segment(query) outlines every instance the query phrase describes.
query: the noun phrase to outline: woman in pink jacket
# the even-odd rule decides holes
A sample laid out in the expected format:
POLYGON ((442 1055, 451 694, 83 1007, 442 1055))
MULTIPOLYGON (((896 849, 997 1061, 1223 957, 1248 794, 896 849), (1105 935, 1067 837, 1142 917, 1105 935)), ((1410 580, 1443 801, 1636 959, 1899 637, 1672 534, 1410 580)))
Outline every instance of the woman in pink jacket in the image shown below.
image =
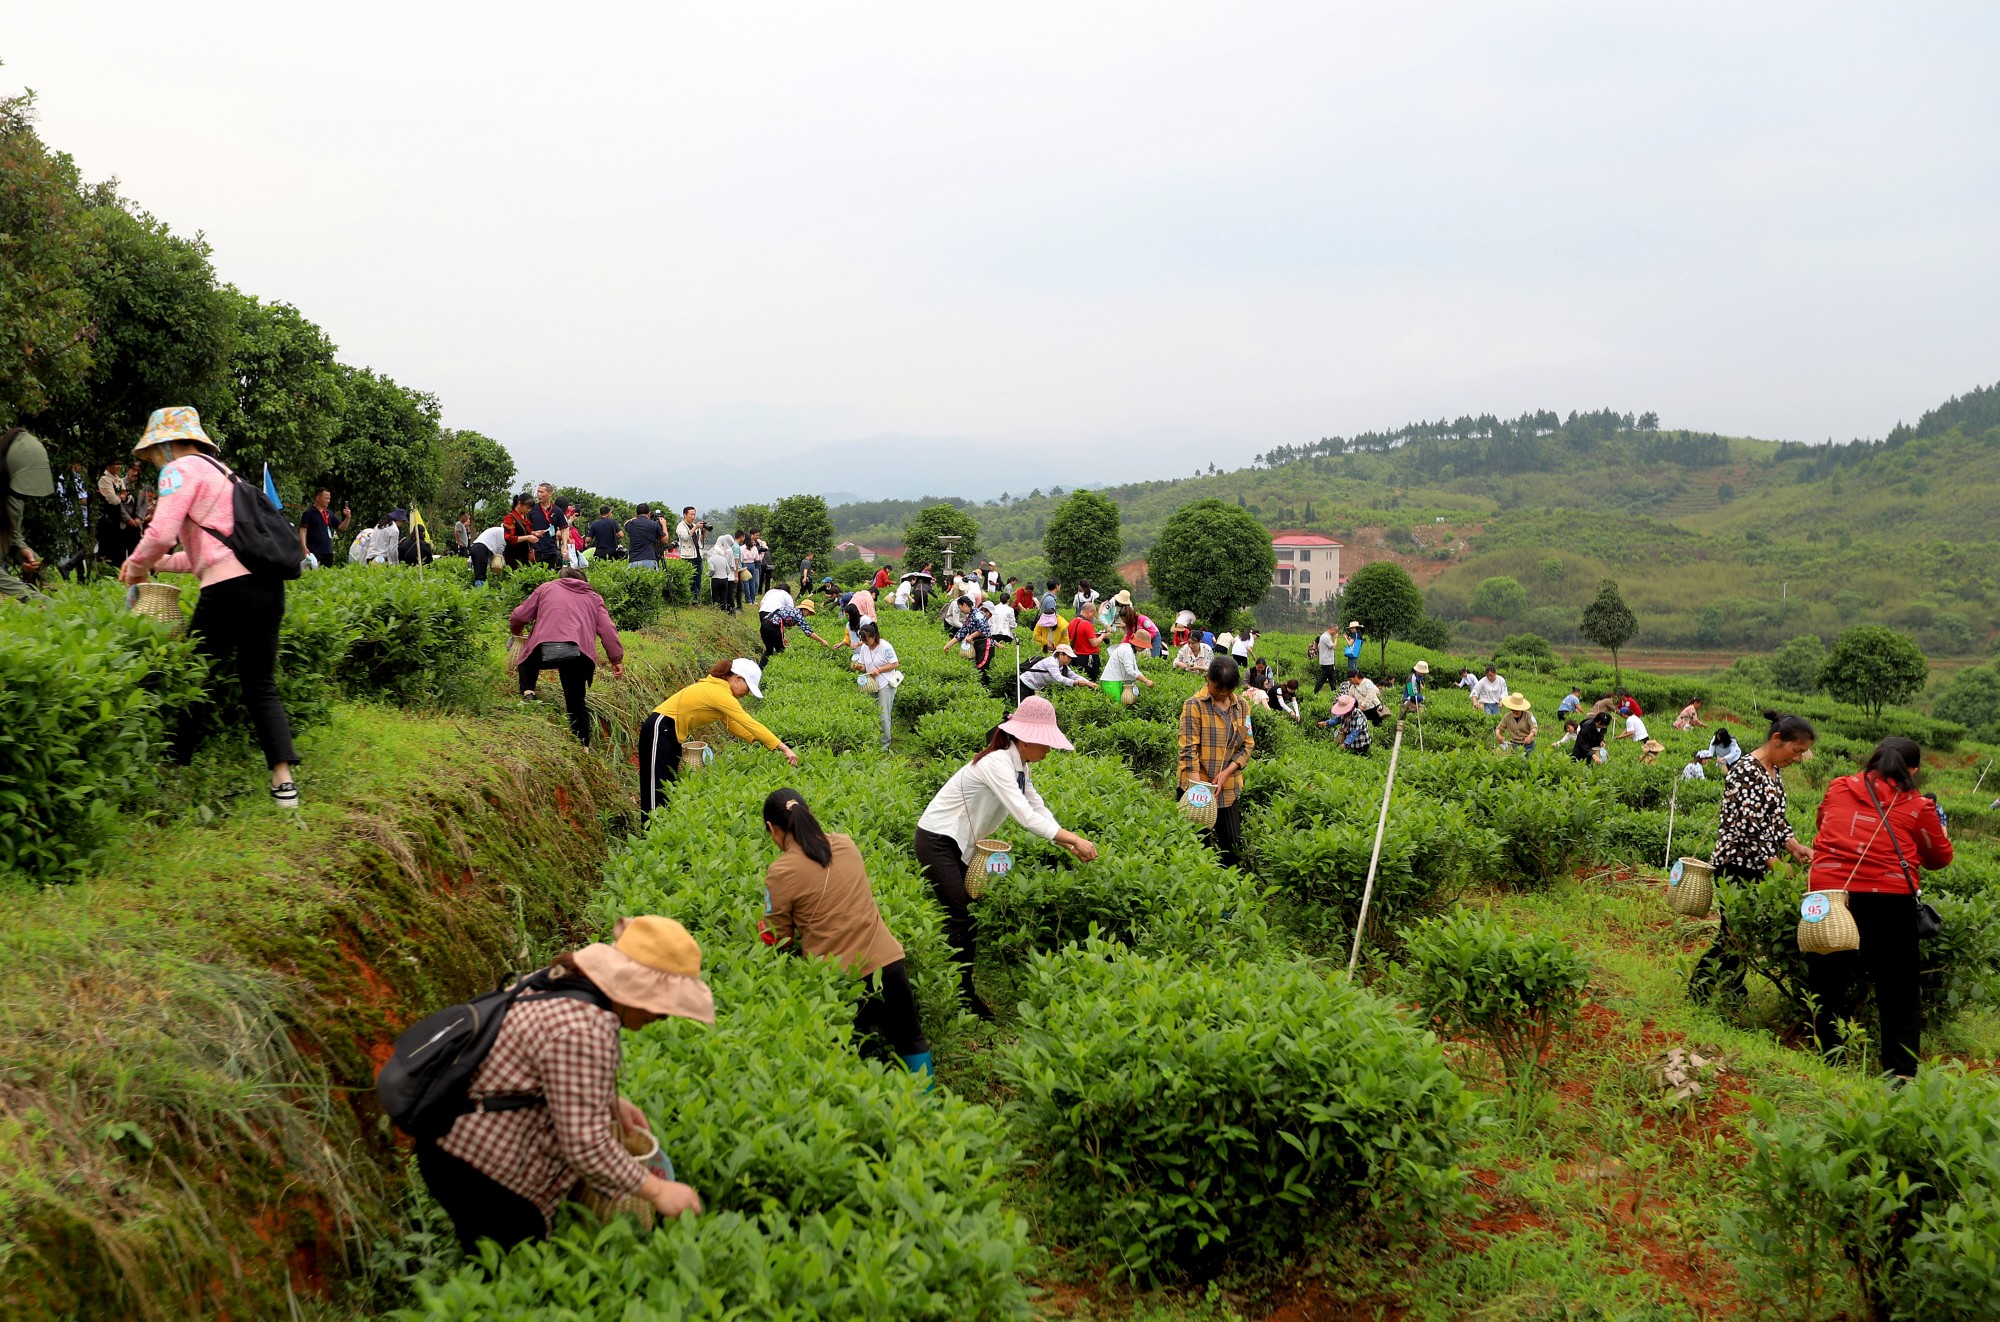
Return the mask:
POLYGON ((536 700, 535 685, 542 669, 558 671, 572 730, 585 745, 589 745, 591 726, 585 692, 596 671, 596 644, 601 640, 614 676, 622 677, 623 647, 602 597, 590 587, 584 570, 566 566, 554 580, 541 584, 510 614, 510 632, 516 636, 527 634, 518 668, 522 700, 536 700))
MULTIPOLYGON (((251 573, 218 537, 234 533, 233 496, 228 474, 194 407, 156 409, 133 453, 159 467, 158 504, 153 519, 119 572, 122 583, 146 582, 152 569, 196 574, 201 589, 190 627, 198 649, 216 671, 232 667, 240 681, 243 700, 270 768, 270 794, 279 807, 296 808, 300 798, 291 772, 297 761, 290 725, 276 686, 279 628, 285 612, 284 580, 251 573)), ((212 709, 198 704, 184 716, 171 745, 174 759, 183 766, 215 724, 212 709)))

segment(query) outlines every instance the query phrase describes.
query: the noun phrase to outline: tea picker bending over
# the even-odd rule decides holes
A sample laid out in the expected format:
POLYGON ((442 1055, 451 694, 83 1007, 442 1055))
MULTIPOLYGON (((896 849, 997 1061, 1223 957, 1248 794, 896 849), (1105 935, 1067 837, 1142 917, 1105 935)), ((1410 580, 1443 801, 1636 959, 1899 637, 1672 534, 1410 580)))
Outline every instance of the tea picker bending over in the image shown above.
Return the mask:
POLYGON ((975 944, 966 876, 978 842, 1010 817, 1033 835, 1050 840, 1086 863, 1095 860, 1099 852, 1094 844, 1059 825, 1032 784, 1029 768, 1054 749, 1071 750, 1073 745, 1059 730, 1054 706, 1043 696, 1025 698, 1014 715, 991 731, 987 747, 950 777, 925 808, 915 831, 913 851, 946 915, 945 933, 960 965, 961 994, 969 1010, 983 1019, 993 1015, 974 987, 975 944))
POLYGON ((785 787, 770 794, 763 804, 763 822, 780 855, 767 869, 760 937, 775 948, 835 961, 864 982, 865 990, 856 1012, 856 1032, 863 1055, 894 1054, 912 1074, 931 1073, 930 1048, 920 1020, 902 948, 881 917, 861 853, 848 835, 826 833, 798 790, 785 787))
POLYGON ((792 767, 798 764, 797 752, 745 712, 739 699, 748 694, 761 698, 761 667, 745 657, 717 662, 704 678, 666 698, 642 724, 638 743, 641 819, 660 804, 664 785, 676 780, 685 736, 704 725, 718 721, 739 738, 755 741, 782 755, 792 767))
POLYGON ((504 1009, 497 1035, 470 1080, 465 1101, 480 1108, 457 1115, 439 1138, 418 1137, 418 1169, 469 1253, 482 1238, 504 1247, 549 1236, 552 1213, 578 1183, 611 1200, 636 1194, 666 1217, 703 1210, 695 1189, 659 1175, 630 1153, 624 1134, 651 1132, 644 1113, 616 1093, 621 1028, 635 1032, 665 1015, 714 1023, 713 995, 701 976, 701 948, 678 922, 654 915, 619 919, 612 944, 597 943, 561 956, 504 1009))

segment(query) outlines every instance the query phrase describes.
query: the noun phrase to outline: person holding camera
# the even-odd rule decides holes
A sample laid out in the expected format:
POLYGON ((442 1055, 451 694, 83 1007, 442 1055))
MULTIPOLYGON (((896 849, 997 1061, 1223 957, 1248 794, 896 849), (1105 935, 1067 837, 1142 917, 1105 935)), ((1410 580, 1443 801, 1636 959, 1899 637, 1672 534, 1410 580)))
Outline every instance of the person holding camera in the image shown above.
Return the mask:
POLYGON ((1921 870, 1947 867, 1955 857, 1944 814, 1934 795, 1917 793, 1922 755, 1914 740, 1893 736, 1879 742, 1860 772, 1831 781, 1819 807, 1808 886, 1810 891, 1844 891, 1860 938, 1858 950, 1805 955, 1814 1004, 1814 1034, 1823 1052, 1841 1045, 1840 1022, 1850 1017, 1856 983, 1874 994, 1882 1070, 1904 1079, 1914 1075, 1923 1019, 1919 985, 1920 937, 1936 917, 1920 904, 1921 870))
POLYGON ((706 551, 705 536, 709 525, 701 520, 694 505, 684 507, 681 520, 675 525, 676 548, 679 558, 698 570, 706 551))

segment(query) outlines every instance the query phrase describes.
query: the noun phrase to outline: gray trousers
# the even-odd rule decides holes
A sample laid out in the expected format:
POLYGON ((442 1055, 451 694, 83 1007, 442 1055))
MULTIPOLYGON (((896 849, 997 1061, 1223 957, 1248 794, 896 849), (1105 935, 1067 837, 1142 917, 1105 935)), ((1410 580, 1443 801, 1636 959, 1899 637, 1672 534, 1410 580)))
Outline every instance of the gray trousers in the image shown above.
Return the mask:
POLYGON ((884 683, 879 689, 877 695, 882 727, 882 747, 886 750, 891 746, 891 717, 895 699, 896 687, 884 683))

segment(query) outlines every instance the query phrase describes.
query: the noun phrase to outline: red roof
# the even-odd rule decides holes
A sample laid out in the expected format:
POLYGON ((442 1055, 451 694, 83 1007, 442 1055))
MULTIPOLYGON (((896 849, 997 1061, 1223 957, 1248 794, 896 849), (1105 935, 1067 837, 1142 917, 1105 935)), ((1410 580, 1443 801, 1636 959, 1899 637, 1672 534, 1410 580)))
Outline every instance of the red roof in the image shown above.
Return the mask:
POLYGON ((1273 534, 1272 542, 1274 546, 1341 547, 1343 544, 1331 538, 1315 533, 1297 532, 1281 533, 1273 534))

